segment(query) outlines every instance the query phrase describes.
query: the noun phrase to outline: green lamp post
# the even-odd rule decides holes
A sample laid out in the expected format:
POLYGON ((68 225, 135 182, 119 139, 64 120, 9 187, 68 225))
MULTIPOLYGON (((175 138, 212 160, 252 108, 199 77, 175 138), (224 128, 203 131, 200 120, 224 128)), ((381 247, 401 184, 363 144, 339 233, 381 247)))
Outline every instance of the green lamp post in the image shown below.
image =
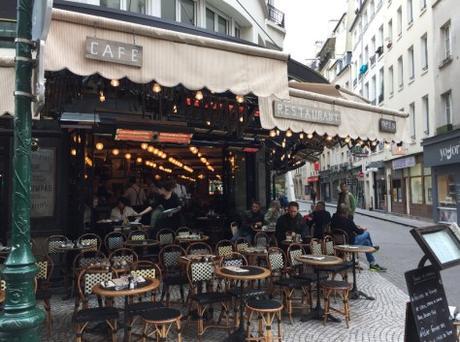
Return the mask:
POLYGON ((34 277, 38 270, 31 250, 30 237, 30 222, 31 164, 31 102, 33 97, 31 91, 31 84, 33 64, 32 53, 33 44, 31 38, 33 0, 17 0, 16 64, 15 68, 16 76, 14 134, 13 181, 11 251, 1 275, 6 282, 6 297, 3 311, 0 315, 0 341, 23 341, 31 342, 40 340, 39 328, 44 318, 44 312, 36 307, 34 288, 34 277))

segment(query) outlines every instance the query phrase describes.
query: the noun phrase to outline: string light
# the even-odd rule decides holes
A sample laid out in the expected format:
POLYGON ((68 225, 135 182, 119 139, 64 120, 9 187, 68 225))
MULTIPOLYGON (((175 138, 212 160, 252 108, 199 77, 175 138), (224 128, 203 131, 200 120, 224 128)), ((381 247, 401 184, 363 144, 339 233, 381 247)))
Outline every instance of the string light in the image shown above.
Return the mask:
POLYGON ((286 146, 286 142, 287 141, 283 140, 281 145, 282 145, 283 148, 287 147, 286 146))
POLYGON ((99 142, 100 143, 96 143, 95 148, 96 146, 96 149, 100 151, 103 150, 104 146, 103 143, 99 142))
POLYGON ((244 120, 243 116, 241 116, 240 115, 239 120, 241 123, 245 121, 244 120))
POLYGON ((93 161, 87 156, 85 156, 85 164, 91 167, 93 166, 93 161))
POLYGON ((201 180, 205 178, 206 177, 202 174, 201 173, 198 177, 200 180, 201 178, 201 180))
POLYGON ((112 154, 115 156, 118 156, 120 152, 118 148, 117 150, 116 148, 112 150, 112 154))
POLYGON ((304 139, 304 134, 302 131, 299 135, 300 140, 301 139, 304 139))
POLYGON ((111 86, 114 87, 118 87, 120 83, 119 80, 115 79, 112 79, 110 82, 111 86))
POLYGON ((277 129, 275 130, 276 136, 279 136, 280 135, 280 131, 277 129))
POLYGON ((289 128, 286 132, 286 137, 288 137, 288 138, 292 136, 292 132, 289 128))
POLYGON ((130 153, 126 153, 124 157, 126 158, 124 159, 130 160, 132 156, 130 153))
POLYGON ((102 104, 103 101, 104 103, 106 99, 104 94, 103 91, 100 91, 99 96, 99 100, 102 104))
POLYGON ((372 144, 372 146, 376 146, 377 145, 377 141, 373 141, 372 144))
POLYGON ((151 153, 154 153, 152 152, 156 149, 154 147, 150 145, 150 146, 147 147, 147 151, 151 153))
POLYGON ((209 171, 213 172, 216 170, 210 165, 208 165, 207 168, 209 171))
POLYGON ((77 150, 75 149, 71 149, 70 153, 71 153, 72 156, 76 156, 77 154, 77 150))
POLYGON ((348 144, 351 140, 351 139, 348 135, 345 139, 345 143, 348 144))
POLYGON ((269 133, 269 136, 273 138, 276 136, 276 131, 275 130, 271 130, 269 133))
POLYGON ((308 139, 312 139, 313 138, 313 134, 311 133, 310 132, 307 136, 308 139))
POLYGON ((237 94, 236 99, 237 103, 241 103, 240 104, 244 102, 245 101, 244 96, 238 95, 237 94))
POLYGON ((331 136, 327 136, 326 139, 328 141, 332 141, 333 137, 331 136))
POLYGON ((204 97, 202 91, 198 90, 195 95, 195 99, 201 101, 203 98, 204 97))
POLYGON ((197 154, 198 153, 198 149, 196 147, 192 146, 189 148, 190 150, 193 154, 197 154))
POLYGON ((161 92, 162 88, 161 87, 158 83, 154 83, 152 87, 152 91, 155 93, 157 93, 161 92))
POLYGON ((209 127, 211 124, 211 122, 210 121, 206 121, 206 123, 209 127))
POLYGON ((147 143, 141 143, 141 145, 140 145, 142 150, 147 150, 149 146, 147 143))
POLYGON ((141 162, 142 164, 142 158, 141 157, 137 157, 136 160, 136 162, 140 164, 141 162))

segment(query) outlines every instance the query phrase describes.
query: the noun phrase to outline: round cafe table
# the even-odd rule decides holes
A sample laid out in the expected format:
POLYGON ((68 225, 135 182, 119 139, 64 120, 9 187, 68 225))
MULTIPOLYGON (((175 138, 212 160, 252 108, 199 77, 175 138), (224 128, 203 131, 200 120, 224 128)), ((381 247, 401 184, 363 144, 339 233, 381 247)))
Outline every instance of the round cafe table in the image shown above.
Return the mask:
POLYGON ((353 287, 350 294, 350 299, 358 299, 362 297, 368 300, 375 300, 375 297, 370 296, 363 292, 358 290, 357 286, 356 275, 356 253, 373 253, 377 250, 372 246, 356 245, 334 245, 334 249, 338 251, 352 254, 352 259, 353 265, 352 269, 353 275, 353 287))
POLYGON ((92 289, 93 293, 99 296, 111 298, 124 297, 125 299, 124 325, 124 337, 123 341, 127 342, 129 339, 128 326, 127 322, 128 316, 126 310, 128 306, 128 298, 132 296, 137 296, 156 289, 160 286, 160 281, 157 279, 147 279, 145 283, 138 285, 136 288, 132 289, 117 290, 109 288, 105 288, 100 284, 95 285, 92 289))
POLYGON ((240 299, 240 320, 238 329, 230 335, 227 341, 245 341, 244 316, 244 282, 247 281, 260 280, 269 277, 271 273, 269 269, 263 267, 255 266, 241 266, 240 268, 248 271, 244 272, 235 272, 228 269, 224 266, 225 267, 215 267, 215 273, 220 277, 225 278, 231 280, 235 280, 240 281, 240 285, 239 289, 240 295, 239 301, 240 299))
POLYGON ((159 243, 159 241, 151 239, 145 239, 143 240, 129 240, 125 241, 124 245, 131 248, 146 247, 150 247, 157 246, 159 243))
MULTIPOLYGON (((296 260, 305 264, 313 268, 316 275, 317 291, 316 305, 307 316, 302 318, 301 321, 305 322, 312 319, 317 320, 323 320, 324 312, 321 306, 320 297, 320 273, 322 268, 326 268, 330 266, 334 266, 343 263, 343 259, 335 256, 325 255, 316 255, 306 254, 308 255, 296 256, 295 258, 296 260)), ((340 322, 340 319, 334 317, 328 314, 328 319, 336 322, 340 322)))
POLYGON ((196 242, 205 242, 209 240, 209 236, 205 235, 200 235, 200 237, 199 238, 195 237, 196 238, 190 238, 186 236, 176 236, 175 240, 177 241, 175 242, 186 244, 190 244, 196 242))

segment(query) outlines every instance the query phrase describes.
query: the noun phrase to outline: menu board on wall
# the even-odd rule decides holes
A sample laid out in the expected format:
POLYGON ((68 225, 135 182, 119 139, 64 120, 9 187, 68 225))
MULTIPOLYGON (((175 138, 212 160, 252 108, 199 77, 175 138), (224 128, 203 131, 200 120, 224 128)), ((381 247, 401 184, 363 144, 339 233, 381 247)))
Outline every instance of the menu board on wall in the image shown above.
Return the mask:
POLYGON ((32 152, 31 157, 32 169, 31 192, 31 217, 34 218, 54 216, 55 200, 55 192, 56 186, 55 181, 56 153, 55 149, 43 149, 43 148, 38 151, 32 152))

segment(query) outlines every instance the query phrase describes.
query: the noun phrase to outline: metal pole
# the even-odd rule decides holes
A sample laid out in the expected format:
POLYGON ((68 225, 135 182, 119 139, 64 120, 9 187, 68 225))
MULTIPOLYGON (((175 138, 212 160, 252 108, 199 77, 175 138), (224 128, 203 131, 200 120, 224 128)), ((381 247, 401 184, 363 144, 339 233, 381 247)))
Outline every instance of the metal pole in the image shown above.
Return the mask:
POLYGON ((34 284, 34 277, 38 270, 31 249, 30 222, 31 162, 31 102, 33 97, 31 87, 32 71, 33 67, 31 34, 33 1, 27 0, 18 0, 17 11, 16 70, 14 137, 13 175, 12 185, 13 189, 12 208, 11 252, 2 271, 2 276, 6 282, 6 297, 4 310, 0 315, 0 341, 40 341, 39 327, 44 319, 44 312, 36 307, 34 284))

